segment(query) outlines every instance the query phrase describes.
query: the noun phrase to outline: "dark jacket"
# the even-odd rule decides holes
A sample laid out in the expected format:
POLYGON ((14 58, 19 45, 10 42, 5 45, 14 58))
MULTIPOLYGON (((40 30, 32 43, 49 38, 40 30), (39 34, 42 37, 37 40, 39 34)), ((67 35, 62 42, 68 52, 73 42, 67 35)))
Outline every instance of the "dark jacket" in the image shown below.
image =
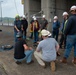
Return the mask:
POLYGON ((76 33, 76 14, 73 15, 69 18, 67 23, 66 26, 64 33, 66 35, 75 35, 76 33))

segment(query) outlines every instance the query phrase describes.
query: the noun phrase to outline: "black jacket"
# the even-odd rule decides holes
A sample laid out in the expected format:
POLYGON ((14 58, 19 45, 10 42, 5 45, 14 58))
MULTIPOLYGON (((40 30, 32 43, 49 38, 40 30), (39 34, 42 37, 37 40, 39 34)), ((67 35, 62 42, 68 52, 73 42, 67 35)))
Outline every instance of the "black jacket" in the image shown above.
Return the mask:
POLYGON ((76 33, 76 14, 72 14, 74 15, 70 16, 70 18, 69 18, 67 23, 66 26, 64 33, 66 35, 75 35, 76 33))

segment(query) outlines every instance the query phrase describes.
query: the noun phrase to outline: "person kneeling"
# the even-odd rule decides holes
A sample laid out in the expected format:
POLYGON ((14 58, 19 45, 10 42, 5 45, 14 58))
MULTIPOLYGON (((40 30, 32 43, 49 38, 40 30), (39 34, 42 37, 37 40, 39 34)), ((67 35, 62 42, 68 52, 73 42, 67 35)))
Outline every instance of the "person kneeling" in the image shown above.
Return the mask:
POLYGON ((21 64, 21 61, 26 60, 26 63, 29 64, 35 61, 32 60, 33 49, 30 47, 28 47, 28 46, 25 41, 25 40, 22 39, 22 33, 20 32, 18 32, 16 36, 18 39, 19 40, 15 43, 14 52, 14 59, 15 59, 17 64, 21 64))
POLYGON ((35 53, 34 51, 34 55, 40 65, 45 68, 46 67, 45 62, 50 62, 51 70, 54 71, 55 71, 55 64, 56 56, 56 52, 57 52, 59 48, 59 44, 57 42, 54 38, 48 38, 49 33, 48 32, 47 30, 42 30, 41 33, 43 40, 39 42, 38 46, 37 47, 35 53))

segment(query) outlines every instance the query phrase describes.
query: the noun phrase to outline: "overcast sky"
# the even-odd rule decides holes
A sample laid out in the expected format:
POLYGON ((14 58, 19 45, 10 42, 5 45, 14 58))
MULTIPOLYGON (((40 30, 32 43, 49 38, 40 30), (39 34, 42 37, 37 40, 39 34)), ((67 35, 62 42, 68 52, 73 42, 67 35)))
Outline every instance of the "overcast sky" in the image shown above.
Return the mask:
MULTIPOLYGON (((23 5, 21 4, 21 0, 15 0, 15 2, 14 2, 14 0, 0 0, 1 3, 1 6, 2 6, 2 17, 15 17, 16 14, 19 14, 21 16, 23 15, 23 5), (3 1, 2 3, 1 1, 3 1), (15 3, 17 3, 15 4, 15 3), (16 7, 17 6, 17 7, 16 7)), ((1 7, 0 7, 0 17, 1 17, 1 7)))

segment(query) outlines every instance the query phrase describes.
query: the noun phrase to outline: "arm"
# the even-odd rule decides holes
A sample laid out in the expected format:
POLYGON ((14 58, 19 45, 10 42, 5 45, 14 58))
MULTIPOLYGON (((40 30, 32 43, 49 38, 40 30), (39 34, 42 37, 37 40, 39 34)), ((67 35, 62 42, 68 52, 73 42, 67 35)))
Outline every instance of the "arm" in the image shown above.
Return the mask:
POLYGON ((69 18, 66 24, 65 31, 64 29, 64 33, 66 36, 71 28, 72 24, 72 20, 73 19, 69 18))
POLYGON ((19 30, 15 24, 14 28, 19 32, 19 30))
POLYGON ((58 52, 59 48, 59 44, 55 47, 57 52, 58 52))
POLYGON ((24 47, 25 52, 27 50, 32 50, 32 47, 29 47, 25 44, 23 45, 24 47))

